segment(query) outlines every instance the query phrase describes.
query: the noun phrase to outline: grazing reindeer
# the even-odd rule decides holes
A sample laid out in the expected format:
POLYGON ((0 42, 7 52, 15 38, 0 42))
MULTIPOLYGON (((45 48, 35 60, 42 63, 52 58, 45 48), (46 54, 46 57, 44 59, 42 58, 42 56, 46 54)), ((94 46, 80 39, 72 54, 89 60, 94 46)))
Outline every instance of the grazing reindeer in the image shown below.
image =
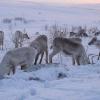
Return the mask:
MULTIPOLYGON (((75 59, 78 65, 83 64, 89 64, 90 63, 88 58, 85 52, 85 50, 82 44, 78 42, 74 42, 77 40, 74 41, 70 39, 66 38, 62 38, 58 37, 59 38, 55 38, 53 41, 53 44, 52 49, 53 47, 53 51, 49 56, 49 60, 51 64, 52 62, 52 57, 61 51, 68 55, 71 55, 73 58, 74 61, 75 59)), ((76 62, 72 63, 75 64, 75 63, 76 62)))
MULTIPOLYGON (((93 37, 92 40, 87 44, 90 45, 95 45, 100 51, 100 40, 97 40, 97 37, 93 37)), ((98 61, 100 58, 100 53, 99 51, 98 61)))
POLYGON ((3 51, 4 39, 4 32, 2 31, 0 31, 0 46, 3 51))
POLYGON ((48 49, 47 40, 47 36, 45 35, 41 35, 39 36, 35 39, 35 40, 31 42, 30 47, 32 47, 36 49, 37 49, 38 52, 36 58, 35 59, 35 63, 34 63, 36 66, 37 62, 37 61, 39 57, 40 54, 41 56, 41 58, 39 64, 41 64, 43 57, 45 51, 46 57, 46 63, 48 63, 48 49))
POLYGON ((22 43, 24 40, 25 39, 30 39, 27 34, 28 33, 23 33, 20 31, 16 31, 15 34, 13 42, 15 43, 15 48, 22 47, 22 43))
POLYGON ((74 37, 72 36, 77 37, 88 37, 87 33, 86 33, 82 30, 83 31, 79 31, 79 33, 70 32, 70 37, 74 37))
POLYGON ((31 66, 36 55, 37 51, 35 48, 29 47, 21 47, 23 48, 18 48, 7 52, 4 57, 0 65, 0 75, 3 76, 5 74, 10 74, 11 69, 12 70, 14 75, 16 68, 16 66, 20 65, 23 70, 27 69, 27 67, 31 67, 31 66))

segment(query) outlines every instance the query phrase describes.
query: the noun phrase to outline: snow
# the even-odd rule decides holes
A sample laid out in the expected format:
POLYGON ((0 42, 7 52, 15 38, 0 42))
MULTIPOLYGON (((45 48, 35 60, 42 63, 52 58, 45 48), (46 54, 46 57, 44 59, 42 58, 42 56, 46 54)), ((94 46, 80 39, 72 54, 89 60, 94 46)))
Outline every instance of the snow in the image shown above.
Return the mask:
POLYGON ((62 65, 56 66, 56 64, 54 65, 50 65, 49 67, 47 66, 36 71, 30 72, 20 72, 22 71, 17 72, 14 76, 9 77, 8 79, 4 79, 0 81, 0 99, 5 100, 30 100, 34 99, 39 100, 64 100, 68 99, 73 100, 80 100, 81 97, 81 100, 99 100, 100 98, 100 77, 100 69, 99 64, 93 66, 89 65, 85 66, 79 66, 75 67, 75 66, 68 68, 67 67, 68 70, 65 69, 65 66, 62 65), (57 77, 58 73, 62 73, 61 72, 66 74, 66 77, 60 79, 57 77), (41 80, 36 81, 34 80, 29 80, 29 77, 37 77, 41 79, 41 80))
MULTIPOLYGON (((34 66, 27 70, 29 72, 24 72, 19 69, 19 66, 15 75, 6 76, 6 78, 2 80, 0 80, 0 100, 100 100, 100 61, 95 60, 95 64, 76 66, 78 65, 72 66, 72 64, 71 57, 67 57, 63 55, 61 57, 58 53, 53 59, 54 64, 45 64, 34 66)), ((100 6, 99 4, 91 5, 76 5, 62 6, 45 4, 33 3, 28 3, 20 2, 22 3, 17 2, 13 3, 5 2, 0 2, 0 29, 4 31, 5 33, 5 41, 4 50, 0 52, 0 61, 1 61, 6 52, 14 48, 14 46, 12 42, 12 35, 16 30, 20 30, 24 31, 24 29, 28 32, 30 37, 31 37, 31 40, 25 42, 25 45, 29 45, 27 44, 32 41, 36 36, 35 32, 41 32, 39 33, 44 34, 48 35, 48 34, 44 29, 45 25, 52 25, 56 24, 63 25, 68 25, 68 27, 73 26, 79 26, 79 25, 91 27, 92 26, 98 26, 99 28, 100 16, 100 6), (25 18, 28 22, 29 23, 17 22, 14 20, 16 17, 20 17, 25 18), (6 18, 11 19, 13 23, 7 24, 5 24, 1 21, 6 18)), ((83 38, 83 44, 87 50, 87 54, 98 54, 98 49, 94 46, 90 46, 90 47, 87 45, 91 38, 83 38)))

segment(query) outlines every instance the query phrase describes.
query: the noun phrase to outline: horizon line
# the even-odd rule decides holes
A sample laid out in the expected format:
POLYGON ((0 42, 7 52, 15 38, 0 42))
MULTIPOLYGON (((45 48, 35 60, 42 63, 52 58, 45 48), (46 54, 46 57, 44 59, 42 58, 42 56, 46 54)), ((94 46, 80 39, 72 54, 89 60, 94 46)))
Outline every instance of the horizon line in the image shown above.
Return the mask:
POLYGON ((0 1, 2 3, 30 3, 43 4, 47 4, 51 5, 52 3, 52 5, 56 4, 61 5, 96 5, 94 4, 99 5, 100 3, 63 3, 51 2, 42 2, 30 1, 23 1, 25 0, 18 1, 14 1, 12 0, 11 2, 7 1, 0 1))

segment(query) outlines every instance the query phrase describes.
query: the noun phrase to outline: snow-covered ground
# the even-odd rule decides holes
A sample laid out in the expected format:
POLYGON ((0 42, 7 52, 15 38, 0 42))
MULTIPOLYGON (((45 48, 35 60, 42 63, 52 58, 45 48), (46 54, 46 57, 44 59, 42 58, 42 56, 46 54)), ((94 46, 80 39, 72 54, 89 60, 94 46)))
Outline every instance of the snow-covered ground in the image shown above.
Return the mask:
POLYGON ((47 66, 44 68, 39 69, 41 70, 30 72, 32 73, 27 73, 19 71, 13 76, 12 76, 7 79, 1 80, 0 83, 0 99, 5 100, 34 100, 32 99, 39 100, 68 100, 66 99, 73 100, 99 100, 100 98, 100 64, 96 64, 98 65, 90 66, 92 65, 84 66, 79 66, 75 67, 69 66, 69 68, 63 65, 53 65, 47 66), (58 78, 59 74, 60 73, 64 74, 65 77, 63 78, 58 78), (33 78, 38 78, 39 80, 37 81, 33 80, 33 78))
MULTIPOLYGON (((53 59, 55 63, 59 63, 61 64, 38 65, 38 66, 43 67, 38 70, 30 72, 22 72, 21 70, 17 69, 17 71, 15 75, 11 75, 8 77, 2 80, 0 80, 0 100, 100 100, 100 62, 96 60, 96 64, 92 65, 80 66, 72 66, 71 58, 69 57, 57 55, 54 59, 53 59)), ((0 61, 1 61, 5 53, 9 50, 14 48, 14 46, 12 42, 12 35, 16 30, 20 30, 22 31, 26 30, 31 38, 31 40, 34 38, 35 32, 41 32, 39 33, 44 34, 49 35, 47 34, 49 33, 44 30, 45 25, 52 25, 56 24, 61 25, 68 25, 68 27, 73 26, 79 26, 79 25, 91 27, 96 26, 99 28, 100 18, 100 6, 99 4, 91 5, 76 5, 64 6, 44 4, 34 3, 28 3, 18 2, 12 3, 8 2, 0 2, 0 29, 4 31, 5 33, 5 46, 3 51, 0 51, 0 61), (14 19, 18 17, 21 17, 26 19, 26 23, 15 21, 14 19), (13 21, 9 24, 4 24, 2 21, 7 18, 12 20, 13 21)), ((87 50, 87 54, 92 54, 90 53, 98 54, 98 49, 93 46, 87 48, 89 39, 91 38, 83 38, 83 44, 87 50)))

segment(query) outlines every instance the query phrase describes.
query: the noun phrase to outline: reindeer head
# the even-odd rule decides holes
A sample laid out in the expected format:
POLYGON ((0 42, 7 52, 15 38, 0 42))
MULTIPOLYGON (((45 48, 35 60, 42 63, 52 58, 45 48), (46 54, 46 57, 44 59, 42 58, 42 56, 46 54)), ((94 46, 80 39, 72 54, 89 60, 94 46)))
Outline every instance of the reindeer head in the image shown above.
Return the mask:
POLYGON ((30 39, 27 33, 24 33, 23 36, 23 38, 30 39))
POLYGON ((97 37, 96 37, 92 38, 92 39, 88 44, 88 45, 92 45, 97 41, 97 37))

